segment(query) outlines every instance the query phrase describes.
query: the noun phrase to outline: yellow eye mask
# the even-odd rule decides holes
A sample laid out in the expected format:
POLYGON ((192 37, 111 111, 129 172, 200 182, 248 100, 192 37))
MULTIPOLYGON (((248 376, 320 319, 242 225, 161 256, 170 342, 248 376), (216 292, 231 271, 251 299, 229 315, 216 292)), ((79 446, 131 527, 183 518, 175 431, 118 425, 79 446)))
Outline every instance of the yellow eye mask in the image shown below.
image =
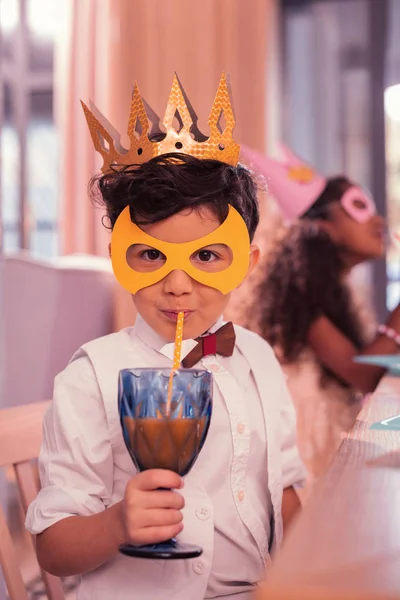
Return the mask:
POLYGON ((133 294, 160 281, 174 270, 182 270, 193 279, 204 285, 214 288, 226 294, 234 290, 244 279, 248 271, 250 258, 250 240, 246 224, 238 212, 230 205, 227 218, 216 230, 199 239, 183 243, 173 243, 160 240, 146 233, 131 221, 129 207, 125 208, 119 216, 113 229, 111 241, 111 255, 114 274, 121 285, 133 294), (135 253, 135 248, 139 248, 145 246, 145 250, 136 252, 136 258, 128 260, 129 252, 135 253), (213 259, 203 261, 200 257, 213 259), (149 258, 150 253, 155 260, 149 258))

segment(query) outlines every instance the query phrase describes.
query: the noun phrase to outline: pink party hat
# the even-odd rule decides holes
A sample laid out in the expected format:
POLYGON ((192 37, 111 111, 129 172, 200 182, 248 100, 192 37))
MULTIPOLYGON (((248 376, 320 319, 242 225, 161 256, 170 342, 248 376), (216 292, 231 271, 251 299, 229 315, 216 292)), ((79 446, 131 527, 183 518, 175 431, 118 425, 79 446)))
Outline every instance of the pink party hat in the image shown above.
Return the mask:
POLYGON ((284 159, 280 161, 265 156, 241 144, 240 161, 247 165, 254 171, 264 177, 269 191, 277 201, 285 218, 291 221, 303 215, 317 199, 325 187, 328 180, 317 173, 282 144, 279 145, 284 159))

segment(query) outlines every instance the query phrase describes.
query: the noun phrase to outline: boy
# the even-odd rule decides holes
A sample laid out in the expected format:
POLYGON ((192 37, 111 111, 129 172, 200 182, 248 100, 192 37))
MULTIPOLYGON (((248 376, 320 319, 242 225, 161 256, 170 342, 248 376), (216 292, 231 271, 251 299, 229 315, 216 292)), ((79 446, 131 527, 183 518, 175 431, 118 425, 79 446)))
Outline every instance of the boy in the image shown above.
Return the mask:
POLYGON ((227 85, 223 77, 210 118, 210 138, 198 133, 194 113, 176 78, 163 123, 167 132, 149 135, 144 103, 135 87, 130 122, 131 150, 122 153, 115 133, 97 112, 84 108, 95 145, 104 158, 103 174, 96 182, 112 228, 111 255, 116 278, 132 293, 138 316, 135 326, 84 345, 56 380, 53 403, 45 419, 43 447, 40 458, 42 489, 27 513, 27 528, 37 536, 37 554, 42 567, 57 575, 83 574, 78 599, 130 599, 151 600, 159 593, 167 600, 233 597, 247 600, 263 576, 270 550, 279 545, 282 535, 282 516, 286 524, 299 505, 293 487, 304 475, 295 444, 295 424, 293 410, 281 370, 269 346, 254 334, 228 324, 221 334, 222 316, 231 292, 257 263, 258 249, 250 244, 259 220, 255 186, 247 170, 237 164, 239 148, 232 139, 233 117, 227 85), (178 311, 185 312, 182 366, 210 369, 214 376, 213 414, 206 442, 192 471, 182 480, 177 474, 159 469, 136 473, 123 441, 117 409, 117 381, 119 369, 130 367, 170 367, 178 311), (177 535, 204 548, 203 556, 195 560, 159 561, 132 558, 118 554, 118 546, 126 542, 137 545, 156 543, 177 535), (223 132, 217 128, 222 105, 227 125, 223 132), (174 117, 178 120, 179 132, 173 126, 174 117), (214 354, 207 354, 204 348, 213 348, 214 354), (202 343, 208 335, 213 343, 202 343))

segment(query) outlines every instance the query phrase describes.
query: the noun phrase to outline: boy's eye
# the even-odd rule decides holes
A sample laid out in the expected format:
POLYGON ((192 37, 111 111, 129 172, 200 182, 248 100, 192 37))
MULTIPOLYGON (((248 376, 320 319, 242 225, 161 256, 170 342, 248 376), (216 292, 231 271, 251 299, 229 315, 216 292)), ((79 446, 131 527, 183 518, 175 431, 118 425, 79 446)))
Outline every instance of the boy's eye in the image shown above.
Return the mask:
POLYGON ((228 268, 232 262, 232 252, 229 247, 223 244, 212 244, 212 245, 202 248, 193 253, 190 259, 192 264, 198 269, 209 273, 212 272, 221 272, 228 268))
POLYGON ((164 255, 159 251, 155 249, 149 249, 142 252, 142 257, 150 261, 155 261, 161 259, 159 258, 164 258, 164 255))
POLYGON ((215 254, 209 250, 200 250, 198 253, 198 257, 200 261, 205 262, 211 262, 212 260, 217 258, 215 254))
POLYGON ((166 260, 165 255, 160 251, 154 248, 141 244, 133 244, 128 249, 126 253, 126 259, 129 266, 136 271, 145 273, 155 271, 162 267, 166 260))

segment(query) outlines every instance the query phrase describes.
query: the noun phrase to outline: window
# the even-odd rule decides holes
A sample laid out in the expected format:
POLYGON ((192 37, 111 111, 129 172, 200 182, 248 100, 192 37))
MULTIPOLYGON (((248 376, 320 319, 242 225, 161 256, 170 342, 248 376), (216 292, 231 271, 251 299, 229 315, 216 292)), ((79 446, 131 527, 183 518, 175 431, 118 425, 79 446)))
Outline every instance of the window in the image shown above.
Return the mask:
POLYGON ((399 60, 400 52, 400 3, 395 0, 391 0, 389 17, 386 64, 385 91, 385 107, 387 182, 388 226, 391 233, 391 241, 388 252, 387 259, 388 291, 387 297, 389 308, 394 308, 400 300, 400 176, 400 64, 399 60))
POLYGON ((9 253, 23 248, 38 256, 55 256, 58 252, 58 163, 59 157, 58 138, 53 116, 53 78, 54 44, 60 24, 59 13, 59 1, 49 0, 0 0, 0 31, 2 46, 0 75, 1 103, 0 109, 1 121, 1 177, 0 201, 3 230, 3 250, 9 253))
MULTIPOLYGON (((400 4, 397 0, 283 0, 283 72, 285 112, 284 139, 294 150, 323 173, 332 175, 343 172, 372 191, 380 213, 388 216, 390 228, 400 227, 400 125, 394 130, 393 120, 386 124, 387 143, 386 152, 389 162, 385 163, 385 128, 384 89, 389 85, 388 74, 390 57, 399 57, 400 4), (387 180, 385 169, 389 168, 387 180)), ((387 307, 391 308, 398 303, 400 296, 400 243, 397 250, 390 248, 387 255, 387 272, 383 262, 377 261, 371 266, 360 266, 360 285, 366 286, 366 293, 373 298, 379 318, 384 318, 387 307)), ((394 69, 390 84, 400 83, 399 73, 394 69)))

